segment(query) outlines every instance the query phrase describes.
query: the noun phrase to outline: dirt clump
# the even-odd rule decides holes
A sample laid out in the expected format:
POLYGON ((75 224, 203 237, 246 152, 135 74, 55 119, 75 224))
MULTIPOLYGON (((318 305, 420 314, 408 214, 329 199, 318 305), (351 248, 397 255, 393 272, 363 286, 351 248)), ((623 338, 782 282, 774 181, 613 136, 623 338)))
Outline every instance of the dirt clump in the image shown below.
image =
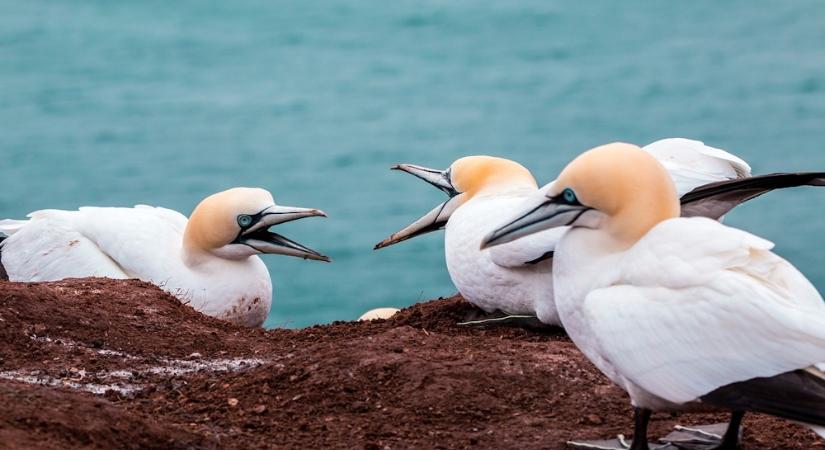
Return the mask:
MULTIPOLYGON (((566 440, 604 438, 633 431, 627 395, 608 381, 576 349, 561 330, 539 332, 510 327, 466 327, 456 325, 472 308, 459 297, 435 300, 404 309, 392 319, 369 322, 341 322, 298 330, 243 329, 202 315, 148 283, 131 280, 81 279, 29 284, 0 282, 0 433, 0 448, 353 448, 376 449, 419 448, 564 449, 566 440)), ((799 449, 824 448, 812 432, 798 425, 761 415, 749 415, 745 420, 744 449, 799 449)), ((688 424, 724 422, 726 414, 655 414, 649 436, 665 436, 676 423, 688 424)))

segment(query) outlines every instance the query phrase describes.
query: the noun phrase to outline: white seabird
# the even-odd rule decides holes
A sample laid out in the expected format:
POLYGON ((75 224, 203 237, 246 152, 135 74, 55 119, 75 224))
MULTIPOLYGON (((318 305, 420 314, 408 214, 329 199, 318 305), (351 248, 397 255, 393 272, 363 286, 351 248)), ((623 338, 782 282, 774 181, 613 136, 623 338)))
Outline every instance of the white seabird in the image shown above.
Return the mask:
POLYGON ((825 305, 819 293, 795 267, 770 251, 773 244, 759 237, 705 218, 680 218, 680 202, 673 182, 660 163, 637 147, 627 144, 609 144, 587 152, 570 162, 542 200, 527 206, 518 216, 483 239, 485 248, 557 227, 571 227, 557 243, 554 261, 555 302, 563 325, 573 342, 601 371, 630 395, 636 422, 632 450, 648 449, 646 430, 651 411, 669 411, 711 407, 731 410, 734 416, 717 449, 738 449, 739 425, 745 411, 762 412, 809 425, 820 434, 825 423, 825 374, 816 366, 825 360, 825 305))
MULTIPOLYGON (((540 191, 530 171, 514 161, 488 156, 467 156, 456 161, 445 171, 407 164, 392 167, 411 174, 433 185, 447 194, 450 198, 413 223, 376 245, 378 249, 445 227, 445 255, 448 272, 455 286, 466 300, 491 315, 479 322, 502 319, 496 312, 519 318, 537 317, 544 324, 561 325, 553 300, 552 254, 557 240, 565 230, 556 229, 534 234, 526 238, 486 250, 479 250, 481 241, 501 220, 521 210, 525 201, 549 188, 552 183, 540 191)), ((784 187, 807 182, 810 177, 781 178, 784 174, 771 175, 767 180, 742 186, 728 183, 751 176, 751 168, 745 161, 729 153, 695 140, 673 138, 656 141, 644 149, 662 162, 679 188, 680 197, 707 183, 722 182, 714 188, 693 192, 685 209, 685 215, 701 215, 717 219, 738 204, 776 187, 784 187)))
MULTIPOLYGON (((470 156, 456 160, 446 172, 403 163, 395 167, 425 180, 447 193, 451 198, 414 223, 376 245, 376 250, 437 229, 445 228, 445 252, 447 268, 453 282, 466 300, 488 313, 499 310, 509 314, 535 314, 537 300, 552 293, 552 287, 547 287, 551 269, 549 261, 542 261, 542 253, 523 257, 528 248, 542 248, 555 242, 556 237, 553 232, 533 236, 530 240, 551 239, 546 245, 535 241, 533 246, 518 243, 525 248, 518 252, 506 245, 489 252, 478 250, 482 237, 491 230, 494 224, 508 213, 514 213, 522 202, 537 190, 537 183, 529 171, 518 163, 500 158, 485 156, 470 156)), ((554 311, 548 311, 547 323, 557 323, 554 311)))
POLYGON ((171 209, 139 205, 132 208, 98 207, 83 207, 76 211, 42 210, 28 214, 29 220, 0 220, 0 231, 8 236, 1 244, 0 260, 11 281, 35 282, 80 277, 136 278, 153 283, 205 314, 248 326, 261 326, 271 307, 272 287, 269 272, 258 254, 273 253, 325 261, 329 258, 269 230, 271 226, 310 216, 326 216, 321 210, 276 205, 270 192, 257 188, 235 188, 207 197, 197 206, 189 218, 171 209))

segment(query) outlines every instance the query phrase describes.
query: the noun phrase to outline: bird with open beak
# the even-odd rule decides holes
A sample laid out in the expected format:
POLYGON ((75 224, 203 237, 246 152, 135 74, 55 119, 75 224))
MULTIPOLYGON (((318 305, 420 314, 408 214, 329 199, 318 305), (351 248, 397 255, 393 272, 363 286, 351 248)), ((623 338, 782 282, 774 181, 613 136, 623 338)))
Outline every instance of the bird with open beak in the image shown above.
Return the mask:
MULTIPOLYGON (((517 210, 524 200, 537 191, 537 183, 529 170, 514 161, 490 156, 467 156, 456 161, 446 170, 437 170, 410 164, 403 164, 393 167, 422 179, 445 193, 449 198, 418 220, 379 243, 375 248, 380 249, 436 230, 445 229, 445 252, 447 267, 452 281, 466 300, 486 313, 474 318, 479 322, 507 320, 511 317, 536 319, 537 305, 548 305, 540 299, 552 296, 552 288, 547 281, 551 279, 551 263, 543 253, 528 255, 528 249, 552 246, 557 237, 556 232, 534 235, 532 241, 544 240, 541 242, 520 242, 513 246, 501 246, 491 251, 478 249, 482 237, 490 231, 493 224, 517 210)), ((559 325, 551 303, 549 309, 538 311, 539 318, 547 324, 559 325)))
POLYGON ((28 220, 0 220, 0 231, 8 236, 2 243, 0 260, 11 281, 49 281, 79 277, 138 278, 155 284, 205 314, 248 326, 261 326, 269 313, 272 297, 272 284, 268 270, 258 254, 278 254, 329 262, 328 257, 272 231, 273 226, 308 217, 327 217, 321 210, 277 205, 269 192, 259 188, 234 188, 208 196, 194 209, 189 218, 173 210, 142 205, 131 208, 83 207, 76 211, 44 210, 31 213, 28 220))
MULTIPOLYGON (((546 325, 561 325, 554 303, 552 260, 555 245, 565 229, 551 229, 488 249, 479 249, 482 238, 504 218, 541 196, 552 186, 552 182, 539 190, 531 171, 514 161, 490 156, 469 156, 457 160, 445 171, 409 164, 401 164, 393 167, 425 181, 445 193, 448 199, 411 224, 377 244, 374 248, 379 249, 437 230, 445 229, 445 254, 448 271, 455 286, 466 300, 487 313, 475 318, 474 323, 517 321, 532 326, 535 318, 546 325)), ((751 177, 751 168, 744 160, 726 151, 706 145, 702 142, 680 138, 668 138, 650 144, 643 148, 665 167, 682 199, 684 216, 701 216, 719 219, 737 205, 774 189, 819 183, 819 173, 784 173, 751 177)))

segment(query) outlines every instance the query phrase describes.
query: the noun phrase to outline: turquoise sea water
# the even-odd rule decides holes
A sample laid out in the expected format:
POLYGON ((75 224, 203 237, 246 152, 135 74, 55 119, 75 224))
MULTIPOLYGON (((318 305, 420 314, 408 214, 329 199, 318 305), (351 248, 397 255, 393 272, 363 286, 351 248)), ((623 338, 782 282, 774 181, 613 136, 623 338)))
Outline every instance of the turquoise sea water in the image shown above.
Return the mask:
MULTIPOLYGON (((435 233, 374 253, 372 245, 442 201, 442 193, 411 177, 388 171, 390 165, 406 161, 439 168, 466 154, 494 154, 521 161, 545 182, 580 151, 615 139, 644 144, 663 137, 688 136, 734 152, 751 162, 755 172, 825 169, 825 3, 815 0, 785 2, 723 1, 674 2, 444 1, 83 1, 0 1, 0 217, 19 217, 34 209, 148 203, 188 212, 204 195, 236 185, 267 187, 281 204, 321 207, 330 219, 310 219, 283 226, 284 234, 334 257, 333 265, 276 256, 265 257, 275 284, 275 301, 267 326, 299 326, 353 318, 371 307, 404 305, 454 292, 443 262, 443 234, 435 233)), ((728 222, 767 237, 821 289, 825 289, 825 240, 825 190, 799 189, 762 198, 730 214, 728 222)))

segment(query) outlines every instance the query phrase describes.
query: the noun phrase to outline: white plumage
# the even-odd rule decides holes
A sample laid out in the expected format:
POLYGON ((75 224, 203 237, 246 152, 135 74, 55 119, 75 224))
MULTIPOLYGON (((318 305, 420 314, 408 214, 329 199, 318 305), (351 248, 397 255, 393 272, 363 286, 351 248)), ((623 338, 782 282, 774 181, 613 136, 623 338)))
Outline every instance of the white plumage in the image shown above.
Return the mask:
POLYGON ((0 231, 8 236, 2 243, 1 261, 11 281, 35 282, 85 277, 104 277, 116 279, 136 278, 153 283, 203 313, 248 326, 257 326, 263 323, 270 309, 272 297, 271 279, 264 263, 256 253, 281 253, 316 259, 327 259, 319 254, 266 230, 269 225, 323 213, 317 210, 276 206, 269 192, 258 189, 236 188, 210 197, 199 205, 202 217, 196 225, 179 212, 163 208, 140 205, 131 208, 83 207, 75 211, 43 210, 30 213, 28 221, 0 220, 0 231), (258 222, 250 223, 248 231, 242 230, 235 218, 249 213, 258 222))
POLYGON ((520 188, 516 186, 512 191, 486 195, 478 195, 469 200, 454 212, 446 225, 445 236, 445 256, 447 268, 454 285, 466 300, 487 312, 499 310, 509 314, 537 314, 544 323, 560 325, 552 303, 546 301, 548 297, 552 300, 552 261, 546 260, 535 263, 528 263, 541 257, 545 252, 530 253, 535 249, 541 249, 553 244, 559 235, 554 231, 533 235, 521 242, 516 242, 487 250, 480 250, 481 240, 501 218, 515 213, 525 197, 535 192, 535 187, 524 186, 520 188))
POLYGON ((205 314, 249 326, 259 326, 265 319, 271 306, 272 288, 270 276, 262 260, 257 257, 239 260, 216 258, 192 268, 185 264, 182 243, 188 218, 173 210, 140 205, 133 208, 83 207, 76 211, 42 210, 29 215, 30 220, 14 231, 0 223, 0 231, 10 235, 2 244, 2 262, 11 281, 53 281, 67 278, 102 277, 117 279, 137 278, 155 284, 205 314))
MULTIPOLYGON (((771 252, 772 242, 703 217, 681 218, 677 189, 660 163, 637 147, 626 144, 611 144, 588 151, 569 164, 539 203, 533 202, 483 239, 484 246, 507 244, 517 238, 560 227, 570 227, 555 246, 554 271, 555 304, 562 324, 577 347, 614 382, 626 390, 638 411, 692 409, 708 405, 739 411, 758 411, 809 424, 817 433, 825 423, 825 376, 815 367, 825 360, 825 304, 814 286, 788 262, 771 252)), ((736 447, 740 415, 725 434, 725 448, 736 447)), ((637 431, 645 432, 649 414, 637 414, 637 431)), ((634 449, 647 448, 645 436, 634 436, 634 449)))
POLYGON ((187 218, 178 212, 166 209, 139 205, 133 208, 113 208, 83 207, 76 211, 52 210, 43 210, 30 213, 28 221, 7 220, 0 222, 0 232, 10 236, 3 243, 2 261, 11 281, 49 281, 75 277, 95 276, 119 279, 143 277, 160 280, 165 274, 174 273, 173 262, 180 261, 180 257, 169 258, 170 254, 162 254, 165 249, 180 249, 187 218))
MULTIPOLYGON (((462 159, 453 164, 446 176, 459 179, 464 185, 457 195, 467 197, 449 214, 441 213, 439 219, 446 220, 445 245, 445 257, 448 270, 454 285, 467 301, 489 313, 496 310, 515 315, 534 315, 545 324, 561 325, 553 300, 552 253, 559 238, 566 230, 562 228, 544 231, 490 249, 480 250, 481 239, 505 219, 515 214, 551 188, 552 182, 540 189, 536 188, 535 181, 526 169, 515 171, 508 167, 516 163, 496 158, 476 156, 462 159), (498 171, 512 175, 488 180, 477 174, 487 170, 498 171), (467 159, 475 159, 475 163, 467 164, 467 159), (464 191, 474 191, 471 196, 464 191)), ((698 141, 679 138, 659 140, 644 148, 663 163, 679 188, 682 195, 703 184, 750 176, 750 168, 746 162, 731 154, 698 141)), ((385 246, 413 236, 420 228, 407 228, 380 244, 385 246)), ((406 170, 426 180, 430 173, 439 172, 429 169, 422 175, 418 166, 408 166, 406 170)), ((437 183, 442 182, 441 178, 427 181, 437 183)), ((440 186, 446 190, 451 186, 440 186)))
POLYGON ((667 138, 652 143, 642 148, 647 152, 655 157, 665 168, 669 173, 675 184, 677 193, 680 197, 699 186, 720 181, 751 176, 751 167, 742 159, 723 150, 709 146, 700 141, 681 138, 667 138))
POLYGON ((789 263, 771 252, 772 243, 750 234, 704 218, 676 218, 660 223, 628 250, 618 255, 597 248, 601 243, 596 231, 582 228, 572 230, 560 241, 555 262, 556 304, 568 333, 581 350, 618 384, 628 391, 635 406, 658 410, 670 402, 669 409, 694 401, 722 386, 759 377, 770 377, 825 361, 825 306, 817 290, 789 263))

